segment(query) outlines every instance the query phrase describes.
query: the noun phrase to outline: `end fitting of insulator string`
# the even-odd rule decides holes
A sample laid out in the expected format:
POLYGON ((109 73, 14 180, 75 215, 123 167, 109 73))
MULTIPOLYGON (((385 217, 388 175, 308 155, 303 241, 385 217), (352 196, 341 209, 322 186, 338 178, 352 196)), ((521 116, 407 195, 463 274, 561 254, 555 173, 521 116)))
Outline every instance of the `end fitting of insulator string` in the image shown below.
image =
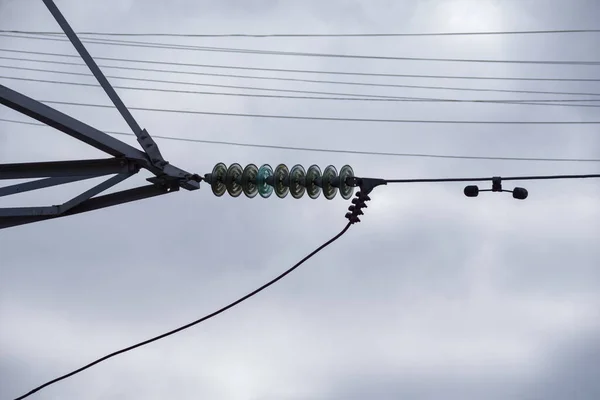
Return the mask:
POLYGON ((376 187, 380 185, 387 185, 386 181, 382 179, 362 178, 350 177, 352 178, 347 178, 346 182, 348 186, 359 187, 360 189, 352 200, 352 205, 348 206, 348 211, 345 216, 352 225, 361 221, 359 216, 364 215, 363 209, 368 208, 366 202, 371 200, 369 193, 376 187))

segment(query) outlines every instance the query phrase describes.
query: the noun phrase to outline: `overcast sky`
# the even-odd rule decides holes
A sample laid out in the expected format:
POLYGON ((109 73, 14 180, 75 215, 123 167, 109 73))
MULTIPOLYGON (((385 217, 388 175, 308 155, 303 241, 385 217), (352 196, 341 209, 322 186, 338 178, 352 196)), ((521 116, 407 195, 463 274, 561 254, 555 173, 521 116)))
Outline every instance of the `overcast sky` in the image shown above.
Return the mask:
MULTIPOLYGON (((464 198, 462 184, 387 186, 375 190, 362 223, 283 281, 227 313, 177 335, 117 357, 31 396, 36 399, 319 399, 600 399, 600 201, 600 189, 597 181, 522 182, 531 195, 525 202, 513 200, 509 194, 485 194, 476 199, 464 198)), ((199 318, 250 291, 281 272, 344 228, 347 202, 341 199, 217 198, 204 183, 199 191, 175 194, 84 214, 0 231, 0 399, 10 399, 105 354, 199 318)), ((299 1, 255 0, 87 1, 61 0, 56 3, 76 31, 222 33, 361 33, 599 28, 600 4, 593 0, 299 1)), ((281 145, 395 152, 528 157, 567 157, 600 158, 600 142, 595 125, 434 125, 357 123, 256 119, 133 111, 140 125, 155 135, 281 145)), ((146 39, 173 43, 295 51, 423 57, 558 60, 600 60, 600 35, 372 38, 266 38, 146 39)), ((583 121, 600 120, 597 108, 478 104, 347 102, 193 95, 117 90, 128 106, 227 112, 372 118, 583 121)), ((599 172, 597 163, 538 163, 382 157, 272 150, 157 140, 166 159, 178 167, 204 175, 218 162, 254 164, 351 165, 357 175, 396 178, 599 172)), ((598 66, 569 66, 422 62, 309 58, 150 49, 89 44, 93 56, 259 67, 392 73, 548 77, 599 77, 598 66)), ((102 153, 50 128, 0 123, 0 163, 104 157, 102 153)), ((105 74, 223 84, 370 94, 471 99, 547 99, 567 96, 359 87, 123 71, 105 68, 105 74)), ((600 93, 600 83, 493 81, 338 77, 244 71, 245 74, 401 84, 600 93)), ((55 31, 60 29, 40 0, 0 0, 0 29, 55 31)), ((102 89, 0 79, 2 84, 37 99, 110 104, 102 89)), ((116 110, 58 105, 54 107, 102 130, 129 131, 116 110)), ((3 198, 1 205, 49 205, 68 200, 93 182, 3 198)), ((0 48, 77 54, 68 43, 0 37, 0 48)), ((93 78, 1 69, 0 75, 94 83, 93 78)), ((85 72, 83 67, 0 60, 0 64, 85 72)), ((111 80, 116 85, 176 88, 172 85, 111 80)), ((2 106, 0 118, 29 120, 2 106)), ((145 184, 142 172, 119 187, 145 184)), ((186 68, 190 71, 233 73, 229 70, 186 68)), ((179 85, 183 89, 224 91, 179 85)), ((137 146, 131 137, 118 138, 137 146)), ((0 51, 0 56, 23 56, 0 51)))

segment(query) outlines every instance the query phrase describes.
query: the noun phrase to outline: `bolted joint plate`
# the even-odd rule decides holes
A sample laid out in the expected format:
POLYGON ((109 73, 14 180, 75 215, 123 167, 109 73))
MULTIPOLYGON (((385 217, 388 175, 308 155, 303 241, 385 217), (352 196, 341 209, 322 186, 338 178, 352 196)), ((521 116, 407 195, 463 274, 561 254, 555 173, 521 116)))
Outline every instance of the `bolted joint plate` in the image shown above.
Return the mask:
POLYGON ((203 179, 197 174, 191 174, 167 163, 162 169, 162 174, 147 179, 147 181, 155 184, 171 186, 177 185, 187 190, 196 190, 200 188, 199 182, 203 179))
POLYGON ((196 190, 200 188, 198 174, 192 174, 173 166, 167 161, 163 157, 156 143, 149 134, 146 129, 142 129, 142 133, 138 139, 138 141, 150 159, 153 166, 161 170, 163 172, 154 178, 147 179, 149 182, 161 184, 167 184, 171 186, 175 183, 187 190, 196 190))
POLYGON ((154 165, 160 168, 167 164, 163 164, 165 161, 156 143, 149 134, 146 129, 142 129, 141 135, 138 138, 138 142, 149 157, 153 164, 154 165))

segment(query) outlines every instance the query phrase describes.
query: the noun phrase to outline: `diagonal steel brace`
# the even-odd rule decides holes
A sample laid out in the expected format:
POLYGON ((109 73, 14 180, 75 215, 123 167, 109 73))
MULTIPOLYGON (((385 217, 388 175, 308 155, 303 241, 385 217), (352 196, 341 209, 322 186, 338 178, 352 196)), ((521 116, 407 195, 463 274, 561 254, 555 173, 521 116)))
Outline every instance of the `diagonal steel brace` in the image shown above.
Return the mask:
POLYGON ((68 201, 60 205, 44 207, 25 207, 3 208, 0 209, 0 217, 31 216, 57 216, 100 193, 121 182, 131 176, 131 173, 123 173, 112 177, 79 195, 68 201))
POLYGON ((188 190, 195 190, 199 188, 199 177, 169 164, 157 165, 151 161, 147 154, 105 133, 40 102, 0 84, 0 103, 52 127, 68 135, 107 153, 116 157, 124 157, 156 175, 159 181, 171 184, 176 183, 188 190))
POLYGON ((90 179, 97 177, 98 176, 72 176, 68 177, 52 177, 8 186, 0 187, 0 197, 36 190, 49 187, 61 185, 78 181, 90 179))
POLYGON ((8 228, 25 224, 33 223, 55 218, 63 217, 96 210, 104 208, 158 196, 175 192, 180 188, 176 186, 171 188, 155 185, 144 186, 95 197, 89 199, 59 215, 45 216, 35 215, 37 216, 27 216, 5 217, 0 218, 0 229, 8 228))
POLYGON ((132 130, 143 149, 148 155, 152 164, 158 167, 163 167, 169 162, 165 161, 156 143, 145 129, 142 129, 120 98, 85 47, 55 4, 52 0, 43 0, 46 6, 62 29, 77 51, 115 106, 132 130))

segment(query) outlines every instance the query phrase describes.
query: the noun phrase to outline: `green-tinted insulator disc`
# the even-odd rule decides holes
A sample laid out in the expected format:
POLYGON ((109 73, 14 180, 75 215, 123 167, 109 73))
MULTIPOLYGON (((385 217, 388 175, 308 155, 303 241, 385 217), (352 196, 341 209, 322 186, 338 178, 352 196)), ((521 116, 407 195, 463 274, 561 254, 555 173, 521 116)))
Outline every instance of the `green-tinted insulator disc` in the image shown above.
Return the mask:
POLYGON ((276 168, 274 172, 274 190, 276 195, 280 198, 284 198, 288 195, 289 191, 289 184, 287 179, 289 176, 289 170, 285 164, 279 164, 276 168))
POLYGON ((339 175, 340 182, 339 183, 339 188, 340 194, 342 198, 347 200, 352 197, 355 188, 346 184, 346 179, 354 176, 353 169, 348 165, 344 165, 341 169, 339 175))
POLYGON ((243 171, 242 167, 239 164, 235 163, 228 168, 226 176, 225 183, 228 193, 233 197, 238 197, 242 192, 241 178, 243 171))
POLYGON ((249 198, 254 198, 258 193, 258 188, 256 184, 258 172, 258 167, 253 164, 249 164, 244 168, 241 179, 241 183, 242 189, 245 195, 249 198))
POLYGON ((332 200, 336 195, 339 188, 332 186, 332 182, 337 176, 337 170, 333 165, 329 165, 324 171, 322 177, 322 187, 323 193, 327 200, 332 200))
POLYGON ((322 175, 321 170, 317 165, 311 165, 308 169, 306 175, 306 189, 307 193, 312 200, 318 198, 321 192, 321 189, 317 182, 322 175))
POLYGON ((292 196, 296 199, 301 198, 304 194, 306 190, 305 184, 306 172, 302 165, 297 164, 291 169, 290 174, 290 192, 292 196))
POLYGON ((225 193, 226 189, 225 180, 227 172, 227 166, 223 163, 219 163, 215 165, 211 174, 211 188, 214 194, 219 197, 225 193))
POLYGON ((258 186, 258 191, 262 198, 266 198, 270 197, 273 192, 273 187, 267 183, 267 178, 273 175, 273 170, 271 166, 266 163, 259 168, 256 180, 257 188, 258 186))

